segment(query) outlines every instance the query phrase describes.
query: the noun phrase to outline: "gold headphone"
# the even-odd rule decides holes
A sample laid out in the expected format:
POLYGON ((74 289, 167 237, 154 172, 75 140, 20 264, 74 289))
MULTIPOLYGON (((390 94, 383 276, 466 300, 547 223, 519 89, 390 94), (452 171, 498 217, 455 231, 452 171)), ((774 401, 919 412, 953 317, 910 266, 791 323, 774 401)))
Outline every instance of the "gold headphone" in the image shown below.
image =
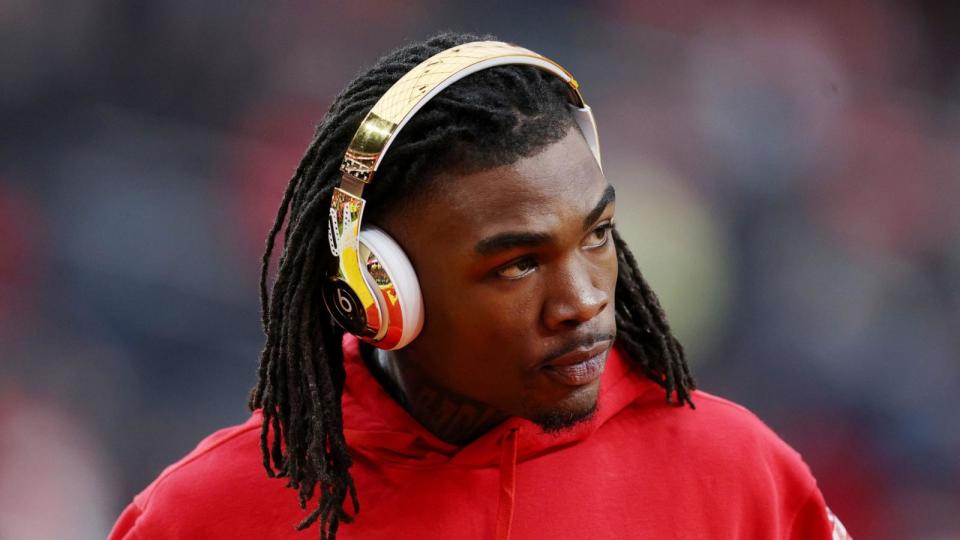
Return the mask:
POLYGON ((532 51, 503 42, 479 41, 456 46, 436 54, 409 71, 381 97, 361 123, 348 148, 341 165, 341 183, 333 192, 328 225, 328 239, 331 252, 338 262, 323 287, 324 301, 333 319, 346 330, 376 347, 390 350, 402 348, 415 338, 421 330, 424 318, 423 302, 416 274, 409 260, 398 244, 383 231, 374 227, 361 228, 365 200, 361 197, 364 187, 370 183, 387 150, 408 120, 434 96, 451 84, 477 71, 501 65, 530 65, 551 73, 568 83, 570 89, 571 111, 597 162, 601 164, 597 130, 592 111, 584 101, 576 81, 569 72, 554 62, 532 51))

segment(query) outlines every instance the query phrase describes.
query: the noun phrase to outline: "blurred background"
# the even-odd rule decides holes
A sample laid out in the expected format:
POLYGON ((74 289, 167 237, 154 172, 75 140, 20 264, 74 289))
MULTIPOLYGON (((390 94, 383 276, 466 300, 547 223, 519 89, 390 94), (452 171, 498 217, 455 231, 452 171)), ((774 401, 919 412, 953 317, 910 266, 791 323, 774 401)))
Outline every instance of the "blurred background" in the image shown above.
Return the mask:
POLYGON ((243 421, 262 342, 257 289, 259 258, 281 194, 331 99, 356 73, 393 47, 446 29, 495 34, 548 55, 575 73, 598 118, 607 174, 618 188, 618 221, 691 357, 700 387, 747 405, 803 454, 831 505, 857 539, 960 539, 960 211, 960 4, 944 2, 795 2, 533 1, 487 5, 435 1, 261 2, 0 0, 0 539, 103 538, 130 498, 211 430, 243 421))

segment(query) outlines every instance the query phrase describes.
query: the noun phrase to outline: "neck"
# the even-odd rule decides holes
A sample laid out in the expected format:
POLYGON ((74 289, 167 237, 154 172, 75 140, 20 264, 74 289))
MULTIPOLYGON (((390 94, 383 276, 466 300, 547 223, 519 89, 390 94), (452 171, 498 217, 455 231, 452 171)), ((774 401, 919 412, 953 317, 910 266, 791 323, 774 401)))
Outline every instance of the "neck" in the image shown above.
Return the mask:
POLYGON ((375 350, 373 362, 368 363, 369 368, 378 370, 378 377, 389 395, 402 406, 416 420, 434 435, 445 442, 458 446, 464 446, 485 433, 507 418, 506 414, 490 406, 458 394, 453 393, 439 386, 417 368, 413 362, 398 361, 394 354, 385 351, 375 350))

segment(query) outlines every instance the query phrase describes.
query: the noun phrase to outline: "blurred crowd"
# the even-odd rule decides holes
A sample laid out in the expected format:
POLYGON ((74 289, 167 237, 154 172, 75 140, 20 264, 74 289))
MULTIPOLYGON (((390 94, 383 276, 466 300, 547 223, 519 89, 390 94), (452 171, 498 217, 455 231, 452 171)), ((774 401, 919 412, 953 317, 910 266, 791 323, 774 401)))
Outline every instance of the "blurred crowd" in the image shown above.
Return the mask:
POLYGON ((162 2, 90 0, 78 3, 0 2, 0 539, 102 538, 131 496, 213 429, 242 421, 262 342, 256 287, 263 244, 287 182, 333 96, 363 67, 394 46, 446 29, 490 33, 546 54, 574 72, 597 115, 607 174, 618 189, 618 222, 690 356, 700 388, 749 406, 806 458, 832 508, 855 538, 960 539, 960 198, 960 5, 943 2, 723 2, 537 1, 489 6, 443 2, 162 2))

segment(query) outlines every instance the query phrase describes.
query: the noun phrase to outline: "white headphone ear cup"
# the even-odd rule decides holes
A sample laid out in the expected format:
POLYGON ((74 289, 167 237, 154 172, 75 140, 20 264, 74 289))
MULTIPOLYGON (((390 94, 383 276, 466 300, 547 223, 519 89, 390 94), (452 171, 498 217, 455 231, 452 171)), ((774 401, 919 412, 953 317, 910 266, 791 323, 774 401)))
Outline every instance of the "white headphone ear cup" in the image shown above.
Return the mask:
MULTIPOLYGON (((402 316, 402 332, 399 340, 395 345, 386 347, 390 350, 399 349, 410 343, 421 331, 424 319, 423 299, 416 274, 407 256, 398 243, 382 230, 376 227, 370 226, 363 228, 360 233, 359 241, 375 255, 393 283, 398 299, 402 316)), ((379 294, 379 290, 375 283, 370 283, 371 289, 379 294)), ((382 305, 387 300, 378 298, 382 305)), ((387 324, 396 324, 395 320, 387 324)))

